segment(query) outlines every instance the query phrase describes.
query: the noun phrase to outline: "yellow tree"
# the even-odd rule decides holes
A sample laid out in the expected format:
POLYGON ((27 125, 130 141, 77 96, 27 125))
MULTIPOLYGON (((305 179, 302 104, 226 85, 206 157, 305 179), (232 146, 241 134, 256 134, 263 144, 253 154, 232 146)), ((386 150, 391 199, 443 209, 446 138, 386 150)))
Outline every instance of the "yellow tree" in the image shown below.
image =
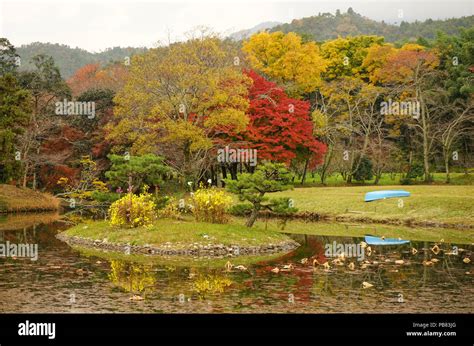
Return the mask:
POLYGON ((294 97, 315 91, 321 84, 321 74, 325 71, 326 65, 325 60, 321 57, 319 49, 315 42, 311 42, 303 43, 301 37, 292 32, 285 34, 281 32, 267 33, 269 32, 260 32, 250 37, 248 41, 244 42, 242 50, 244 51, 252 67, 266 75, 275 81, 284 85, 290 95, 294 97))
POLYGON ((212 36, 203 36, 169 46, 149 50, 146 54, 134 56, 126 85, 117 95, 115 99, 116 105, 113 122, 109 127, 109 139, 115 144, 115 151, 129 149, 131 154, 139 154, 152 153, 164 155, 170 165, 174 167, 181 176, 187 179, 199 179, 205 167, 209 162, 207 155, 214 144, 213 139, 226 129, 230 128, 237 133, 244 130, 248 122, 246 113, 248 106, 248 88, 251 82, 249 78, 244 76, 239 65, 238 52, 233 44, 212 36))
POLYGON ((439 59, 435 53, 427 50, 422 46, 415 44, 408 44, 392 52, 386 57, 386 61, 377 73, 377 80, 382 83, 392 85, 395 93, 397 94, 400 101, 414 102, 413 109, 420 110, 411 114, 408 112, 400 112, 397 121, 415 129, 420 134, 422 142, 422 151, 425 181, 431 180, 429 159, 433 148, 434 140, 434 129, 436 121, 439 115, 427 100, 430 96, 432 87, 432 83, 435 78, 437 73, 436 68, 439 64, 439 59))
POLYGON ((368 53, 369 48, 382 45, 384 38, 377 36, 371 36, 362 35, 358 36, 344 38, 340 38, 325 42, 321 47, 321 55, 327 60, 328 65, 324 76, 326 80, 331 80, 343 76, 363 78, 367 78, 367 72, 363 63, 368 53))

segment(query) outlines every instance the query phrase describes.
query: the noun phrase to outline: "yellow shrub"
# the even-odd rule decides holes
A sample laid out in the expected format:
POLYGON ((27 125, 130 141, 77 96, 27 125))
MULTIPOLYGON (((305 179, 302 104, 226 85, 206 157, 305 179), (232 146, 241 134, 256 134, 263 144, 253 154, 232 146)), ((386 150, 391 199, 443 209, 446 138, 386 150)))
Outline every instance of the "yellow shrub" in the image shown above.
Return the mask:
POLYGON ((233 199, 225 191, 212 188, 210 189, 200 189, 196 191, 193 197, 193 202, 194 206, 193 211, 196 221, 201 221, 213 223, 224 223, 228 222, 228 218, 227 209, 231 206, 233 199))
POLYGON ((158 212, 159 217, 164 218, 168 218, 175 219, 179 220, 181 217, 181 215, 178 204, 174 198, 170 198, 165 207, 158 212))
POLYGON ((156 219, 155 209, 155 205, 149 194, 144 193, 139 195, 128 194, 116 201, 110 206, 109 211, 112 226, 115 225, 122 227, 137 227, 151 224, 156 219))

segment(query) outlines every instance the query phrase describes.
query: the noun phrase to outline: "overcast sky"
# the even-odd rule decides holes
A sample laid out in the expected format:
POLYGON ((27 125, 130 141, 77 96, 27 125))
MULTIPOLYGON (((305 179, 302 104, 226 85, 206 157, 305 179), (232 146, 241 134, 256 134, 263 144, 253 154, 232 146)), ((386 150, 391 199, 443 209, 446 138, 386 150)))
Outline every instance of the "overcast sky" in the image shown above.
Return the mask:
POLYGON ((280 0, 201 0, 96 0, 0 0, 0 37, 6 37, 16 46, 37 41, 42 42, 60 43, 93 51, 100 51, 112 46, 156 46, 157 42, 181 40, 185 37, 185 33, 199 26, 206 26, 224 35, 243 29, 248 29, 260 23, 270 21, 289 22, 293 19, 316 15, 320 12, 329 12, 334 13, 337 8, 344 12, 350 7, 367 17, 392 23, 402 20, 408 21, 460 17, 474 14, 474 0, 307 0, 280 0), (403 19, 398 18, 399 13, 403 13, 403 19))

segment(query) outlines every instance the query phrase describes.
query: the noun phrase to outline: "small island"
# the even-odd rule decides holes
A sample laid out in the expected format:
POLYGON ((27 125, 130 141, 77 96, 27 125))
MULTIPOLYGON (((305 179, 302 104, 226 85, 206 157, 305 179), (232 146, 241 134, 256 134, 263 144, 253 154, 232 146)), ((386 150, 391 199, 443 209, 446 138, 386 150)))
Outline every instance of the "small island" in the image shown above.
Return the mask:
POLYGON ((193 220, 160 219, 147 226, 125 229, 111 226, 106 220, 80 224, 61 233, 57 237, 72 246, 76 246, 132 254, 171 256, 214 257, 268 254, 291 251, 300 245, 285 234, 257 228, 249 228, 240 224, 215 224, 203 222, 197 223, 193 220))

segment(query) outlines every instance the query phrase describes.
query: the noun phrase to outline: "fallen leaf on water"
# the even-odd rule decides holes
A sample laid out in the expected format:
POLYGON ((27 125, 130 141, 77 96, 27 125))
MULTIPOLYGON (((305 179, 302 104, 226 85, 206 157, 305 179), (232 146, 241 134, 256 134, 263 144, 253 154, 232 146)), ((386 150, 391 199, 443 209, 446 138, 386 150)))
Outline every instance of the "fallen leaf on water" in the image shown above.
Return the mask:
POLYGON ((329 262, 325 262, 323 265, 325 269, 325 270, 329 270, 330 268, 329 262))
POLYGON ((439 249, 438 245, 435 244, 431 249, 431 250, 435 255, 439 254, 440 250, 440 247, 439 249))
POLYGON ((143 300, 144 298, 138 295, 132 295, 134 296, 130 297, 130 300, 139 301, 139 300, 143 300))
POLYGON ((233 266, 231 262, 229 261, 227 261, 225 265, 226 270, 229 271, 231 270, 233 266))
POLYGON ((404 264, 404 260, 400 259, 402 260, 397 260, 396 259, 395 264, 400 264, 398 265, 404 264))
POLYGON ((463 260, 463 262, 467 264, 471 262, 471 260, 467 257, 466 256, 463 260))
POLYGON ((354 270, 355 269, 355 265, 352 261, 348 266, 348 267, 350 270, 354 270))
POLYGON ((431 258, 431 262, 435 263, 439 262, 439 260, 435 258, 433 258, 432 260, 431 258))
POLYGON ((303 259, 302 258, 300 262, 302 263, 300 264, 307 264, 308 260, 308 258, 304 258, 303 259))
POLYGON ((246 267, 242 265, 239 265, 235 267, 237 269, 242 271, 246 271, 248 269, 246 267))
POLYGON ((362 285, 363 288, 365 289, 373 287, 373 285, 367 282, 363 282, 362 285))
POLYGON ((414 255, 418 253, 418 250, 416 248, 412 248, 411 251, 412 254, 414 255))
POLYGON ((421 263, 425 266, 430 266, 434 264, 432 261, 426 261, 426 260, 421 263))
POLYGON ((277 267, 276 267, 271 270, 271 271, 275 273, 279 273, 280 269, 277 267))
POLYGON ((291 264, 287 265, 284 265, 282 269, 282 271, 292 271, 290 270, 294 269, 293 265, 291 264))
POLYGON ((316 259, 314 259, 313 262, 313 266, 318 265, 320 265, 319 261, 316 259))
POLYGON ((369 266, 366 264, 362 264, 361 267, 361 269, 365 269, 369 266))

